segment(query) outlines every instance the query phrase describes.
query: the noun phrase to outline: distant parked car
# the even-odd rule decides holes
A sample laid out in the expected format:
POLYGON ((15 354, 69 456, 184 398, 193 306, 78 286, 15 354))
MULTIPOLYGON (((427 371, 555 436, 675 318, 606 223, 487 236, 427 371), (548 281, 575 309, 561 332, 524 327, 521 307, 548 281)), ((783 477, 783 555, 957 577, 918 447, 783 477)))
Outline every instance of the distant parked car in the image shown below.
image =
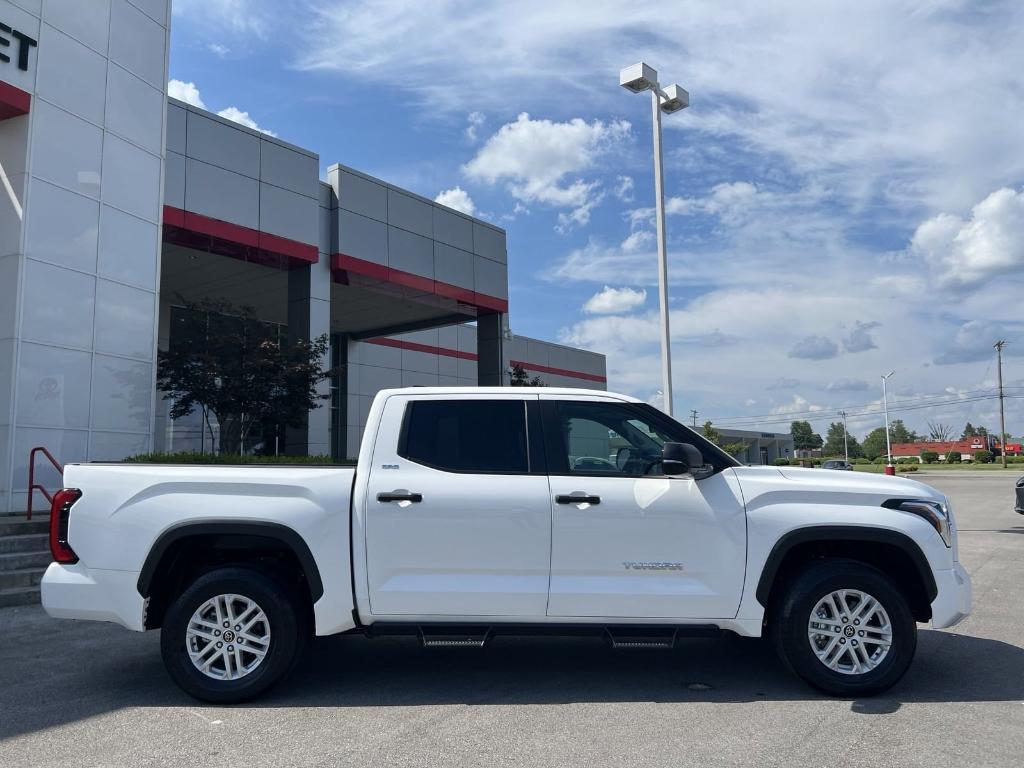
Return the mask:
POLYGON ((1020 514, 1024 515, 1024 475, 1016 482, 1016 500, 1015 511, 1020 514))
POLYGON ((850 462, 843 460, 827 460, 821 465, 823 469, 842 470, 853 470, 853 466, 850 462))

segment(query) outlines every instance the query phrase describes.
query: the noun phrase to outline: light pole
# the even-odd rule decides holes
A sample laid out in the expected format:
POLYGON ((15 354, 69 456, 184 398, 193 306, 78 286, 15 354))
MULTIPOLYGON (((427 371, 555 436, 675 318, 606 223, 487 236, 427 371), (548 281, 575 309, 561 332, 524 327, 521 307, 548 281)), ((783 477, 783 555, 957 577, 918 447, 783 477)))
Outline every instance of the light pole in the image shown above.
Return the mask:
POLYGON ((847 418, 847 413, 845 410, 838 413, 843 417, 844 439, 844 458, 847 463, 849 463, 848 443, 847 418))
POLYGON ((670 114, 681 110, 689 106, 689 93, 675 83, 662 90, 659 85, 656 70, 642 62, 620 70, 620 85, 634 93, 640 93, 647 90, 651 90, 653 125, 653 142, 658 259, 659 298, 660 304, 662 376, 664 397, 663 402, 665 413, 672 417, 673 408, 668 293, 667 262, 663 178, 663 164, 661 142, 661 111, 670 114))
POLYGON ((893 375, 896 371, 892 370, 887 374, 881 376, 883 393, 883 405, 885 416, 885 428, 887 451, 887 455, 886 474, 891 475, 896 474, 892 462, 889 421, 887 406, 887 396, 886 385, 887 379, 893 375))

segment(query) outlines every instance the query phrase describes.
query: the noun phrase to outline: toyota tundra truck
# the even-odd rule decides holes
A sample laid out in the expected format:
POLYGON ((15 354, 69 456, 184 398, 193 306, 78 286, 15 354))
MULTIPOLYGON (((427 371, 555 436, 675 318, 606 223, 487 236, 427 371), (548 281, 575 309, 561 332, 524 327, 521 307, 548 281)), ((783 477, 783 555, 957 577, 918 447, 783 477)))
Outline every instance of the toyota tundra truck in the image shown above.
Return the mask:
POLYGON ((412 635, 428 647, 481 647, 501 635, 596 635, 618 648, 672 647, 680 637, 730 634, 770 638, 784 664, 811 685, 834 696, 853 697, 879 693, 900 680, 914 658, 918 623, 950 628, 970 613, 971 581, 958 559, 956 522, 948 499, 929 486, 900 477, 787 467, 743 466, 712 443, 648 404, 613 393, 553 388, 409 388, 380 391, 371 405, 356 467, 151 465, 116 463, 69 464, 51 510, 50 544, 54 559, 42 582, 42 604, 53 618, 111 621, 138 632, 161 629, 161 653, 170 677, 191 696, 217 703, 239 702, 260 694, 294 667, 310 634, 412 635))

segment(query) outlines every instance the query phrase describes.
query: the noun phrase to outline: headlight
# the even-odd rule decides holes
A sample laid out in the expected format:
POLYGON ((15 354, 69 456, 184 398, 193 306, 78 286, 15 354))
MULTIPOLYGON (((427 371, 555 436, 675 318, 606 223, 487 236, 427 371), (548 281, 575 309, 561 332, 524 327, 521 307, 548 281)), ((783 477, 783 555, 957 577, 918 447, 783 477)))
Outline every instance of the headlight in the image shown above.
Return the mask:
POLYGON ((939 534, 947 547, 952 547, 952 539, 949 510, 946 504, 940 502, 929 500, 892 499, 885 502, 881 506, 891 509, 901 511, 921 517, 929 523, 939 534))

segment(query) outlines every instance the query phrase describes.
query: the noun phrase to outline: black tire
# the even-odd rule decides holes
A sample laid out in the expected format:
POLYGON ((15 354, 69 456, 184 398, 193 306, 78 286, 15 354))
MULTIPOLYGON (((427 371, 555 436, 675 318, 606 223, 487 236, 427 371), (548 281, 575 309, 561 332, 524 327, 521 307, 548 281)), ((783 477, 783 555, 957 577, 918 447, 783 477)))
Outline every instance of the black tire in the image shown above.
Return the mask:
POLYGON ((172 679, 187 693, 200 700, 220 704, 238 703, 254 698, 279 681, 298 661, 307 636, 307 614, 302 608, 296 593, 284 586, 267 573, 248 567, 225 567, 201 575, 170 604, 164 618, 161 637, 161 651, 165 666, 172 679), (186 631, 193 615, 207 600, 223 594, 240 595, 255 602, 264 613, 270 628, 270 640, 266 655, 250 673, 232 680, 215 679, 200 671, 191 660, 186 644, 186 631))
MULTIPOLYGON (((818 561, 809 565, 788 582, 780 599, 774 601, 772 614, 769 618, 769 631, 779 656, 793 672, 815 688, 834 696, 853 698, 876 695, 888 689, 901 679, 911 664, 916 650, 917 636, 916 622, 905 597, 896 584, 880 570, 859 562, 835 559, 818 561), (843 589, 858 590, 875 598, 888 615, 892 631, 892 643, 886 654, 873 670, 857 674, 832 670, 819 659, 812 647, 808 634, 811 614, 818 602, 834 591, 843 589)), ((836 623, 844 633, 848 632, 845 625, 836 623)))

